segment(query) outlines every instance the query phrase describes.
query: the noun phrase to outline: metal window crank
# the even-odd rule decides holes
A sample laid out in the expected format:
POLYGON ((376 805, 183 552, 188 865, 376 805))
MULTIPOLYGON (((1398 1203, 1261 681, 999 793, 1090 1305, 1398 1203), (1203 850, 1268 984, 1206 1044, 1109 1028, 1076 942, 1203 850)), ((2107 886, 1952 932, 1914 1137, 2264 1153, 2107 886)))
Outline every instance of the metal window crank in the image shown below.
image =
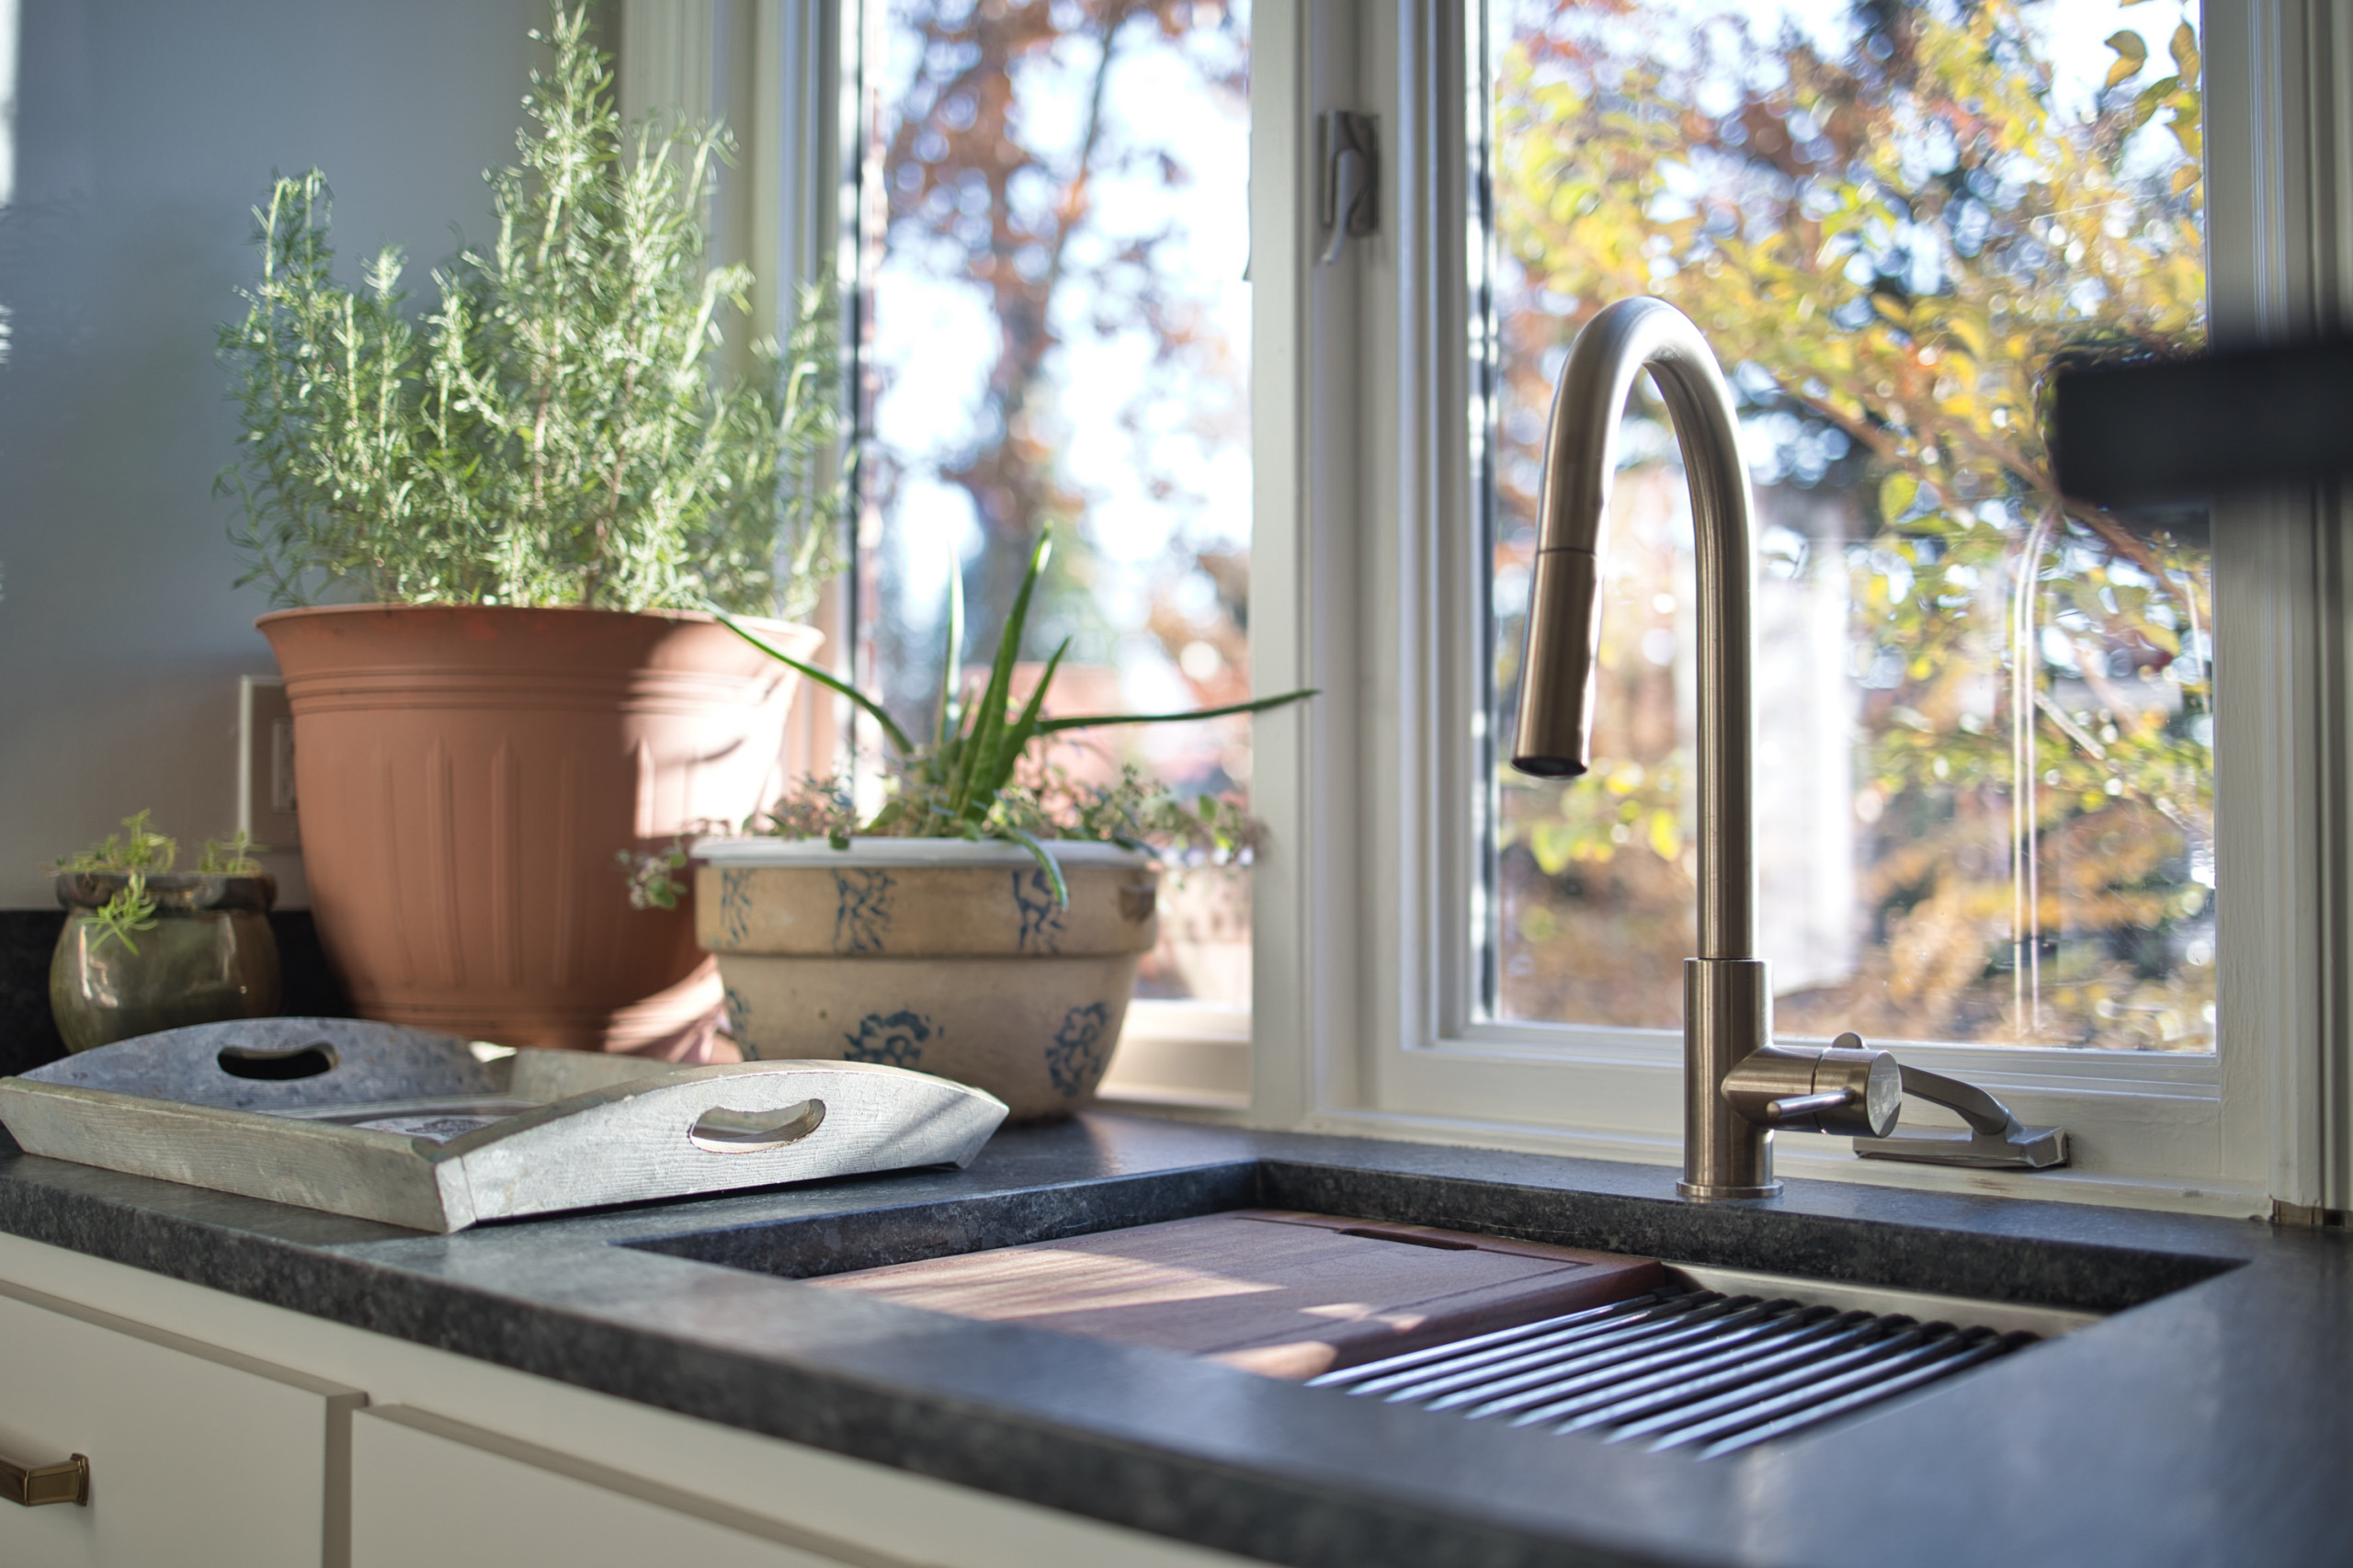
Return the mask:
MULTIPOLYGON (((1957 1130, 1929 1130, 1882 1136, 1858 1136, 1853 1142, 1858 1156, 1970 1167, 2045 1169, 2068 1163, 2067 1135, 2062 1127, 2027 1127, 1994 1095, 1965 1082, 1898 1063, 1902 1093, 1941 1106, 1961 1115, 1967 1126, 1957 1130)), ((1833 1049, 1863 1049, 1861 1037, 1850 1031, 1837 1037, 1833 1049)))

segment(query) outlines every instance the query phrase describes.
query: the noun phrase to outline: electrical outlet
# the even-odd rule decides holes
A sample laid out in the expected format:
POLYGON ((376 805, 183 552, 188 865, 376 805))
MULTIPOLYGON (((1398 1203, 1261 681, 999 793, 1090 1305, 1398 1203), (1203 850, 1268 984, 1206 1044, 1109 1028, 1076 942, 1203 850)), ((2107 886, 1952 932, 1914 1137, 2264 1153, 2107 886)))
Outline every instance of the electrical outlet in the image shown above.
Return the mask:
POLYGON ((239 710, 239 759, 237 827, 277 852, 296 850, 300 844, 295 778, 292 715, 281 676, 248 676, 240 677, 239 710))

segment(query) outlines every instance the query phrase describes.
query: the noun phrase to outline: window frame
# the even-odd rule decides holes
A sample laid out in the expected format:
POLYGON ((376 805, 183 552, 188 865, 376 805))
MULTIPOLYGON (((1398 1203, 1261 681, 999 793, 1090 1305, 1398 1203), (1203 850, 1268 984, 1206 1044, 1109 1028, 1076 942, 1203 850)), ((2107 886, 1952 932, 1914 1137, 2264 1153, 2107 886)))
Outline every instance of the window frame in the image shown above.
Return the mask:
MULTIPOLYGON (((1393 0, 1380 6, 1263 0, 1254 17, 1254 400, 1257 482, 1253 561, 1254 680, 1260 689, 1316 685, 1323 699, 1257 722, 1253 806, 1268 829, 1256 872, 1254 1124, 1669 1163, 1680 1160, 1681 1041, 1673 1031, 1495 1023, 1476 1018, 1482 778, 1462 714, 1479 712, 1487 633, 1478 582, 1471 292, 1484 255, 1465 229, 1484 102, 1473 38, 1481 0, 1393 0), (1314 114, 1338 108, 1381 121, 1383 232, 1329 267, 1315 266, 1314 114)), ((2029 1119, 2068 1126, 2076 1158, 2059 1173, 1979 1172, 1855 1160, 1843 1140, 1777 1140, 1785 1175, 2248 1215, 2285 1204, 2345 1208, 2345 699, 2342 562, 2324 519, 2341 494, 2226 502, 2216 509, 2220 1051, 2199 1056, 1893 1042, 1908 1060, 1984 1085, 2029 1119)), ((2347 295, 2342 129, 2348 99, 2346 38, 2323 0, 2206 0, 2211 319, 2217 343, 2255 342, 2342 313, 2347 295)))

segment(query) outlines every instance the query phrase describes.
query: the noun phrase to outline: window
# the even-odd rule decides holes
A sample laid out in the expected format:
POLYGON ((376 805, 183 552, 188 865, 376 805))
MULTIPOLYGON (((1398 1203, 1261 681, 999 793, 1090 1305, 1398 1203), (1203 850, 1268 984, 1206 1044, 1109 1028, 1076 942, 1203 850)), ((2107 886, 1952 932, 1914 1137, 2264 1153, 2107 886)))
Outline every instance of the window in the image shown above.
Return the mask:
MULTIPOLYGON (((1649 182, 1602 181, 1634 231, 1574 256, 1588 277, 1565 288, 1486 238, 1581 215, 1562 187, 1531 172, 1514 212, 1512 129, 1582 113, 1568 61, 1514 78, 1507 47, 1534 16, 1587 51, 1639 52, 1643 6, 1492 4, 1483 8, 1330 15, 1256 41, 1262 94, 1283 60, 1302 98, 1287 145, 1263 143, 1254 172, 1260 258, 1287 224, 1299 293, 1259 302, 1262 359, 1290 332, 1299 370, 1260 381, 1258 592, 1298 596, 1295 625, 1258 616, 1260 645, 1286 651, 1258 679, 1306 679, 1351 699, 1259 733, 1258 799, 1281 831, 1259 870, 1261 944, 1294 956, 1259 983, 1258 1115, 1291 1125, 1670 1161, 1680 1148, 1676 987, 1626 972, 1680 961, 1688 906, 1672 778, 1691 630, 1677 575, 1679 501, 1659 442, 1620 488, 1621 521, 1610 629, 1620 689, 1600 729, 1634 750, 1580 802, 1503 784, 1488 771, 1518 629, 1488 614, 1511 606, 1515 493, 1530 485, 1529 428, 1576 315, 1617 292, 1672 284, 1711 201, 1751 174, 1735 146, 1715 162, 1656 144, 1649 182), (1312 114, 1331 107, 1381 117, 1390 229, 1338 267, 1312 268, 1312 114), (1275 432, 1296 432, 1298 470, 1273 476, 1275 432), (1580 850, 1621 878, 1577 887, 1580 850)), ((1854 1025, 2076 1134, 2077 1165, 2063 1176, 1963 1175, 1855 1162, 1842 1141, 1782 1139, 1780 1164, 1791 1174, 2254 1212, 2296 1159, 2292 1085, 2315 1074, 2327 969, 2313 918, 2323 768, 2297 729, 2325 722, 2318 564, 2309 512, 2237 505, 2201 517, 2052 518, 1992 483, 1968 493, 1919 419, 1902 463, 1862 450, 1903 400, 1980 399, 1978 432, 2036 415, 2007 344, 1982 357, 1994 385, 1943 387, 1955 367, 1919 362, 1853 427, 1820 416, 1793 358, 1861 353, 1860 320, 1733 334, 1695 310, 1742 384, 1766 541, 1766 710, 1788 733, 1768 829, 1791 849, 1768 892, 1790 1035, 1854 1025), (1936 882, 1902 883, 1904 828, 1926 851, 1968 923, 1941 994, 1900 994, 1913 960, 1892 949, 1936 882), (2165 767, 2116 781, 2093 771, 2139 745, 2165 767), (1925 639, 1954 648, 1944 687, 1912 668, 1925 639), (2031 779, 2033 809, 1987 788, 1997 777, 2031 779), (2137 826, 2131 845, 2100 843, 2127 813, 2137 826)), ((2025 19, 2063 17, 2073 67, 2055 90, 2081 111, 2131 97, 2176 74, 2174 28, 2193 22, 2208 175, 2177 183, 2178 83, 2159 91, 2111 180, 2154 207, 2108 245, 2142 248, 2167 276, 2130 324, 2151 340, 2195 341, 2201 330, 2198 202, 2215 212, 2211 291, 2216 330, 2247 335, 2261 268, 2290 267, 2291 226, 2247 193, 2279 189, 2283 131, 2317 137, 2292 32, 2320 23, 2299 6, 2136 6, 2117 24, 2027 0, 2025 19), (2121 28, 2144 36, 2140 71, 2104 90, 2121 28)), ((1934 152, 1911 172, 1894 149, 1890 184, 1945 178, 1957 196, 1940 237, 1889 222, 1814 280, 1927 312, 1991 279, 1946 275, 1969 250, 2026 271, 2054 263, 1997 249, 2027 215, 1934 152)), ((1662 69, 1692 113, 1612 128, 1631 138, 1722 124, 1777 84, 1713 69, 1777 53, 1756 8, 1690 3, 1675 13, 1752 19, 1672 29, 1662 69)), ((1786 121, 1783 131, 1836 154, 1840 126, 1786 121)), ((2027 324, 2063 343, 2068 315, 2055 306, 2027 324)), ((2091 318, 2102 301, 2062 286, 2066 309, 2091 318)), ((1962 6, 1888 8, 1953 22, 1962 6)))
MULTIPOLYGON (((1517 642, 1509 620, 1515 491, 1527 488, 1526 415, 1574 315, 1488 242, 1517 223, 1495 99, 1512 41, 1563 8, 1520 0, 1433 0, 1409 6, 1152 6, 1153 51, 1248 40, 1248 327, 1228 335, 1246 392, 1189 366, 1170 406, 1249 411, 1247 599, 1247 661, 1253 690, 1319 686, 1323 699, 1257 720, 1245 762, 1252 810, 1267 826, 1252 875, 1253 974, 1248 1111, 1261 1124, 1672 1162, 1679 1149, 1679 1052, 1655 994, 1561 949, 1606 894, 1653 922, 1634 961, 1678 954, 1677 815, 1663 809, 1685 704, 1669 699, 1689 653, 1673 477, 1655 444, 1623 486, 1626 557, 1660 581, 1622 583, 1612 608, 1617 675, 1652 728, 1603 721, 1637 750, 1586 808, 1504 788, 1487 761, 1517 642), (1380 229, 1324 266, 1315 117, 1336 108, 1374 116, 1381 147, 1380 229), (1663 886, 1596 887, 1570 869, 1606 842, 1620 878, 1663 886)), ((1774 374, 1780 344, 1725 350, 1747 402, 1777 638, 1768 701, 1811 687, 1780 763, 1789 854, 1774 884, 1789 1032, 1859 1023, 2076 1135, 2075 1168, 2036 1177, 1860 1164, 1831 1140, 1783 1140, 1782 1169, 1799 1175, 2254 1213, 2269 1199, 2346 1206, 2342 1043, 2327 1043, 2345 1005, 2333 855, 2343 834, 2335 565, 2317 519, 2338 497, 2218 503, 2202 537, 2195 513, 2136 519, 2125 540, 2027 506, 1994 490, 1949 496, 1918 442, 1908 478, 1774 374), (1947 829, 1970 871, 1958 983, 1927 1006, 1897 995, 1890 938, 1929 897, 1888 875, 1904 818, 1947 829), (1970 645, 1957 692, 1881 656, 1929 634, 1970 645), (2137 873, 2071 837, 2121 812, 2147 830, 2137 873), (1924 526, 1962 506, 1965 538, 1924 526)), ((2338 321, 2353 263, 2343 252, 2348 29, 2315 0, 2157 0, 2130 8, 2021 0, 2019 10, 1929 1, 1888 15, 2057 18, 2074 106, 2097 108, 2117 30, 2139 34, 2146 57, 2109 103, 2174 75, 2172 29, 2188 19, 2200 53, 2204 180, 2174 189, 2179 104, 2160 94, 2119 177, 2167 214, 2166 266, 2196 267, 2182 224, 2204 206, 2207 299, 2177 269, 2157 335, 2232 343, 2338 321)), ((868 484, 874 569, 860 584, 858 642, 928 634, 926 560, 890 553, 907 520, 973 545, 986 522, 949 470, 969 455, 941 434, 986 426, 985 396, 947 400, 947 424, 894 433, 886 382, 872 387, 876 437, 901 444, 868 484), (888 512, 928 485, 933 514, 888 512)), ((2029 214, 1936 155, 1920 171, 1957 192, 1938 234, 1867 236, 1856 251, 1890 303, 1950 297, 1921 256, 1995 245, 2029 214)), ((1688 0, 1691 17, 1752 17, 1745 42, 1719 22, 1681 28, 1662 63, 1720 142, 1736 94, 1774 85, 1729 69, 1775 41, 1755 7, 1688 0)), ((1101 6, 1035 3, 994 13, 1043 30, 1049 78, 1082 79, 1101 6)), ((1654 172, 1640 223, 1693 227, 1733 157, 1654 172)), ((847 182, 814 176, 813 230, 836 188, 882 195, 881 171, 854 177, 881 105, 857 102, 854 68, 841 121, 847 182)), ((1562 17, 1579 46, 1620 51, 1652 0, 1597 0, 1562 17)), ((882 25, 963 27, 979 11, 872 0, 866 58, 886 57, 882 25)), ((1847 6, 1790 6, 1836 67, 1847 6)), ((1669 253, 1611 258, 1594 290, 1685 261, 1669 253)), ((951 244, 931 252, 931 299, 971 286, 951 244)), ((1108 590, 1086 611, 1121 638, 1137 598, 1108 590)), ((956 64, 951 52, 894 66, 899 92, 956 64)), ((1154 636, 1146 665, 1185 677, 1183 643, 1154 636)), ((845 210, 843 278, 859 276, 859 219, 845 210)), ((2006 347, 2001 360, 2005 419, 2027 417, 2006 347)), ((1021 124, 1013 133, 1050 163, 1063 143, 1021 124)), ((1779 113, 1793 145, 1839 135, 1779 113)), ((1167 530, 1192 550, 1218 544, 1190 520, 1167 530)), ((1915 362, 1927 398, 1953 369, 1915 362)), ((890 301, 877 299, 870 327, 888 350, 890 301)))
MULTIPOLYGON (((1052 529, 1052 551, 1016 682, 1018 699, 1067 638, 1048 712, 1164 711, 1234 703, 1250 696, 1250 359, 1247 210, 1249 21, 1246 4, 988 6, 866 0, 857 190, 860 431, 855 631, 858 675, 912 728, 935 718, 950 574, 961 577, 971 660, 985 658, 1040 533, 1052 529)), ((1162 944, 1146 960, 1117 1085, 1128 1093, 1239 1101, 1245 1092, 1251 939, 1246 871, 1200 863, 1175 867, 1162 892, 1162 944), (1190 1040, 1224 1063, 1179 1062, 1157 1046, 1190 1040)), ((1190 724, 1080 732, 1051 750, 1050 767, 1077 785, 1108 785, 1129 767, 1185 795, 1247 799, 1249 721, 1232 718, 1190 724)))
MULTIPOLYGON (((2202 343, 2206 296, 2197 29, 2179 6, 2000 4, 1842 13, 1643 0, 1626 7, 1512 0, 1493 9, 1495 299, 1500 350, 1490 468, 1496 655, 1490 729, 1507 751, 1552 383, 1577 330, 1609 300, 1649 292, 1702 323, 1739 399, 1755 500, 1760 926, 1783 1035, 2202 1052, 2215 1042, 2212 582, 2204 509, 2127 520, 2068 503, 2049 482, 2036 401, 2052 359, 2184 351, 2202 343)), ((1692 532, 1680 460, 1660 404, 1636 404, 1612 528, 1594 778, 1563 786, 1498 772, 1485 1009, 1495 1019, 1677 1028, 1694 914, 1692 532)))

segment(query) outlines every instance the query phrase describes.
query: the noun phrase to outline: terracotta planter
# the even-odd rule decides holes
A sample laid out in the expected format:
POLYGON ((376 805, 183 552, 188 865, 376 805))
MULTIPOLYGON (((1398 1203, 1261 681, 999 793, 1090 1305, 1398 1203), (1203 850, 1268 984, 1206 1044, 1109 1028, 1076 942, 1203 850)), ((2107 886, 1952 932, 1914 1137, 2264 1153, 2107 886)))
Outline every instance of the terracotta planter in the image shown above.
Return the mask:
POLYGON ((699 842, 696 903, 698 937, 718 958, 732 1030, 747 1057, 859 1060, 917 1069, 980 1087, 1005 1100, 1017 1120, 1067 1116, 1095 1094, 1120 1035, 1140 960, 1155 943, 1158 864, 1148 855, 1097 844, 1052 845, 1069 890, 1069 906, 1056 906, 1046 876, 1019 847, 957 841, 867 838, 840 852, 822 843, 739 837, 699 842))
MULTIPOLYGON (((658 1051, 718 1003, 717 973, 695 949, 692 912, 631 909, 617 852, 663 847, 675 835, 742 821, 768 797, 797 676, 706 617, 468 606, 333 607, 279 612, 260 619, 288 682, 306 875, 320 937, 362 1016, 520 1046, 658 1051)), ((805 658, 821 638, 811 629, 759 621, 754 627, 785 651, 805 658)))

